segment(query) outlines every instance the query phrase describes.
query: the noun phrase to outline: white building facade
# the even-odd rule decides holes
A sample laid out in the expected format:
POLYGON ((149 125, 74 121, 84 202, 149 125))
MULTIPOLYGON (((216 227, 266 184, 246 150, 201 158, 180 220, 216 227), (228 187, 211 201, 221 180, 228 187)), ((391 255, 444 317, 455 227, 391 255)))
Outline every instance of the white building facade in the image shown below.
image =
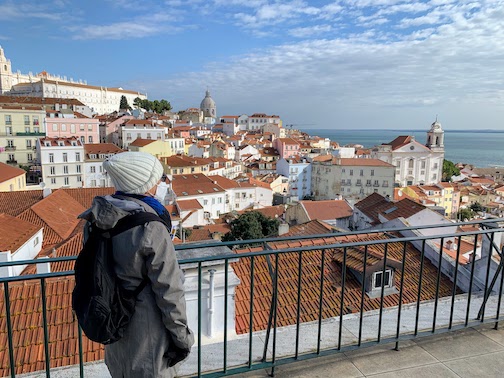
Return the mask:
POLYGON ((71 188, 83 187, 84 165, 84 147, 81 141, 77 137, 65 138, 49 138, 40 138, 37 142, 37 146, 38 160, 40 161, 42 170, 42 182, 44 182, 46 187, 53 189, 57 189, 62 187, 71 188))
POLYGON ((289 183, 289 194, 292 196, 296 196, 300 201, 306 197, 311 195, 311 164, 305 159, 295 158, 279 159, 276 165, 276 172, 283 176, 288 177, 289 183))
POLYGON ((441 181, 444 157, 444 132, 440 124, 437 120, 431 125, 431 129, 427 133, 427 143, 423 145, 415 140, 414 136, 400 136, 388 144, 377 146, 372 149, 371 156, 376 159, 379 159, 395 166, 396 172, 395 186, 402 187, 413 185, 425 185, 436 184, 441 181))

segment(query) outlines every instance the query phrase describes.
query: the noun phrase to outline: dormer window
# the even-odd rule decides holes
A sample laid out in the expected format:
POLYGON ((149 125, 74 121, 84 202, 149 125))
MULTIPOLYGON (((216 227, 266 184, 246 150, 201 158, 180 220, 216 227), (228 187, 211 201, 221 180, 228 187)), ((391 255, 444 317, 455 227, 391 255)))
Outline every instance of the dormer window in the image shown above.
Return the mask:
POLYGON ((58 146, 64 146, 64 142, 62 141, 58 141, 58 146))
POLYGON ((383 271, 381 271, 373 273, 373 278, 372 290, 379 289, 381 289, 383 285, 385 288, 389 288, 393 286, 393 273, 392 269, 386 269, 385 272, 385 279, 383 279, 383 271))

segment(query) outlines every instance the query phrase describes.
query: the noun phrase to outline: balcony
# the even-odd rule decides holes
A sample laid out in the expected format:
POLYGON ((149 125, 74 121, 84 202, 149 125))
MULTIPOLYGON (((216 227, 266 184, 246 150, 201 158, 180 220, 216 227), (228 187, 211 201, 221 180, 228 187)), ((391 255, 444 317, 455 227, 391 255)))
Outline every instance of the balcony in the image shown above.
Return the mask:
POLYGON ((17 164, 17 160, 11 159, 10 159, 5 162, 8 164, 17 164))
MULTIPOLYGON (((501 245, 504 219, 467 222, 463 225, 475 225, 479 230, 459 233, 452 232, 459 225, 452 223, 415 227, 408 227, 230 242, 176 245, 180 265, 185 272, 189 322, 197 341, 189 358, 178 370, 178 375, 219 376, 241 374, 246 377, 266 377, 266 371, 284 376, 367 376, 382 373, 410 376, 426 375, 435 376, 499 376, 504 368, 504 332, 491 329, 503 320, 503 262, 501 245), (480 240, 482 244, 471 251, 443 247, 451 237, 460 244, 462 240, 480 240), (210 314, 210 270, 217 270, 220 296, 216 296, 210 314), (386 286, 377 279, 377 273, 384 277, 388 269, 394 270, 386 286), (477 257, 470 260, 464 259, 467 253, 477 257), (366 279, 356 280, 356 271, 366 279)), ((107 368, 100 361, 103 357, 103 347, 90 341, 78 332, 67 301, 73 285, 73 256, 0 263, 0 270, 19 265, 51 263, 51 273, 6 277, 0 277, 4 292, 0 297, 3 318, 0 330, 5 338, 1 370, 4 376, 31 372, 30 377, 60 376, 108 377, 107 368)))
POLYGON ((41 132, 16 132, 16 136, 45 136, 45 133, 41 132))
POLYGON ((16 146, 11 146, 7 145, 9 146, 5 146, 5 151, 16 151, 16 146))

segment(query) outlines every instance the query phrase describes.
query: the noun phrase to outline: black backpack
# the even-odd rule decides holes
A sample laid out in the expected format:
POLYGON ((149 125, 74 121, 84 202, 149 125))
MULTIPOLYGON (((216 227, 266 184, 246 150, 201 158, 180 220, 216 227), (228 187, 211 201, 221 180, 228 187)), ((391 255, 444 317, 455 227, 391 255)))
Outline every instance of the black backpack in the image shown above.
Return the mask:
POLYGON ((124 289, 114 271, 114 263, 112 251, 112 238, 117 235, 136 226, 153 221, 158 221, 166 224, 160 217, 150 212, 140 212, 122 218, 113 229, 107 230, 100 229, 94 223, 89 225, 89 235, 75 263, 75 287, 72 294, 72 306, 80 326, 87 337, 91 340, 105 345, 113 343, 122 338, 125 330, 133 315, 137 296, 144 288, 148 282, 148 278, 144 278, 140 285, 133 291, 124 289))

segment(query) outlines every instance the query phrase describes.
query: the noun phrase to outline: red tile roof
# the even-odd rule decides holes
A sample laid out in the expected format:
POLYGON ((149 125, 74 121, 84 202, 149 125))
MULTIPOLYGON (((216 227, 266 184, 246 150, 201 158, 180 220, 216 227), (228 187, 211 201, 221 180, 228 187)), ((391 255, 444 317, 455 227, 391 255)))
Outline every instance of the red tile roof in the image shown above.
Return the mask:
POLYGON ((4 213, 0 213, 0 251, 11 251, 11 254, 15 252, 37 233, 42 227, 34 225, 34 224, 4 213))
MULTIPOLYGON (((279 255, 278 306, 277 323, 280 327, 296 323, 298 267, 298 253, 288 253, 279 255)), ((305 322, 318 320, 321 262, 322 250, 303 252, 301 275, 302 280, 300 321, 305 322)), ((255 257, 254 278, 253 319, 252 330, 264 330, 267 326, 273 286, 265 257, 255 257)), ((335 250, 326 250, 325 266, 323 267, 324 277, 322 318, 337 317, 340 313, 342 266, 331 258, 335 250)), ((249 258, 243 258, 232 266, 242 283, 236 288, 236 331, 240 334, 249 332, 251 271, 249 258)), ((407 247, 403 299, 403 303, 411 303, 417 300, 420 260, 420 252, 408 243, 407 247)), ((273 249, 311 245, 324 245, 340 241, 358 241, 387 239, 386 234, 362 235, 358 237, 329 237, 325 239, 288 242, 269 243, 273 249)), ((345 283, 344 314, 359 312, 361 301, 361 285, 355 276, 348 270, 345 283)), ((428 259, 424 259, 421 300, 434 299, 436 291, 437 270, 428 259)), ((390 243, 388 249, 388 258, 402 262, 403 245, 399 243, 390 243)), ((440 284, 440 297, 451 295, 452 289, 452 282, 442 274, 440 284)), ((380 305, 380 298, 370 298, 366 294, 363 305, 364 311, 378 309, 380 305)), ((399 294, 392 294, 384 297, 384 307, 397 306, 399 294)), ((401 270, 396 270, 394 277, 396 286, 401 281, 401 270)), ((379 244, 373 248, 383 254, 383 245, 379 244)))
POLYGON ((203 209, 202 205, 195 199, 189 199, 185 200, 177 200, 177 204, 181 212, 182 211, 186 211, 198 209, 203 209))
POLYGON ((349 205, 345 200, 335 200, 313 201, 299 201, 300 205, 304 208, 309 218, 313 220, 314 219, 324 220, 346 218, 352 216, 352 209, 349 205))
POLYGON ((43 198, 42 194, 42 190, 30 190, 26 191, 0 192, 0 212, 12 215, 17 216, 33 205, 39 201, 43 198))
POLYGON ((290 227, 288 233, 281 235, 281 237, 293 236, 310 235, 318 235, 330 233, 334 231, 334 228, 325 222, 320 220, 316 219, 301 224, 295 225, 290 227))
POLYGON ((143 147, 152 143, 156 141, 156 140, 149 139, 145 139, 137 138, 131 144, 130 142, 130 146, 141 147, 143 147))
POLYGON ((7 164, 3 163, 0 162, 0 183, 12 179, 21 175, 26 174, 26 170, 17 167, 11 166, 7 164))
POLYGON ((32 206, 31 208, 36 214, 40 218, 63 239, 66 239, 73 231, 79 222, 77 216, 83 212, 85 208, 64 191, 58 190, 32 206))
POLYGON ((92 154, 107 154, 123 152, 125 150, 123 150, 114 144, 112 143, 96 143, 92 144, 84 144, 84 148, 85 152, 87 155, 92 154))

